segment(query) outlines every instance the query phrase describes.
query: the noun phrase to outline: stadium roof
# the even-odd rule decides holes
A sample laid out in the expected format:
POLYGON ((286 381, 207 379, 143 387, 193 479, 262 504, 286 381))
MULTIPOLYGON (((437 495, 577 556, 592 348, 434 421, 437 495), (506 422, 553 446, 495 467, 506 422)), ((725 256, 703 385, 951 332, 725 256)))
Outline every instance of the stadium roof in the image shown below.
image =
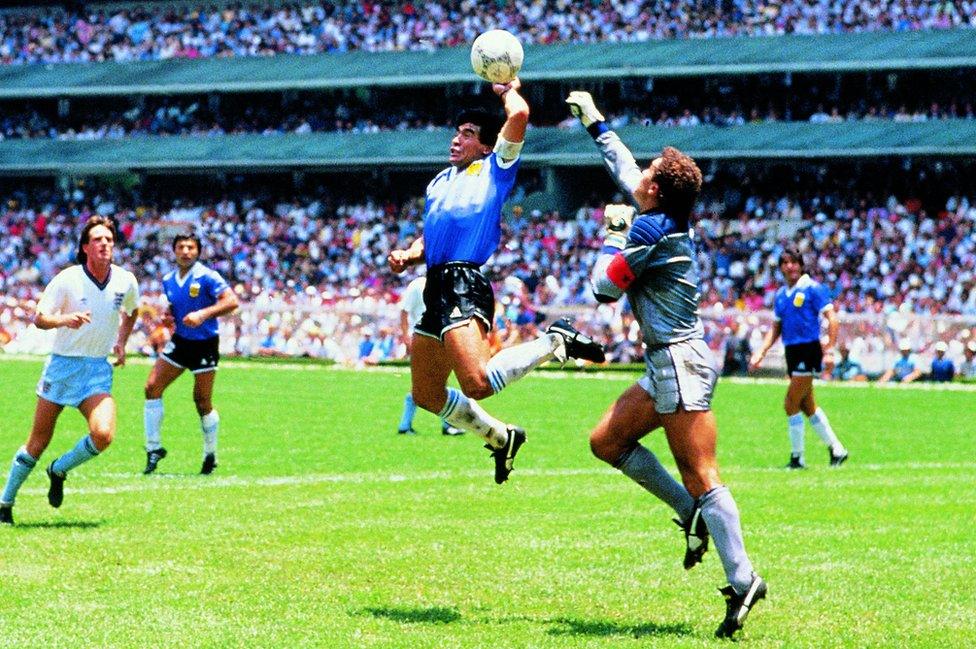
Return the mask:
MULTIPOLYGON (((593 81, 632 76, 655 77, 788 72, 815 72, 976 67, 976 32, 972 28, 929 32, 877 33, 809 36, 746 37, 715 39, 689 39, 640 43, 528 46, 522 80, 593 81)), ((403 86, 477 82, 468 62, 468 47, 422 52, 370 53, 358 52, 309 56, 286 55, 224 59, 174 60, 125 63, 10 65, 0 67, 0 98, 264 91, 375 86, 403 86)))
MULTIPOLYGON (((83 173, 135 169, 178 172, 196 170, 346 169, 381 166, 395 168, 446 166, 449 130, 388 132, 369 134, 342 133, 262 135, 144 137, 90 141, 63 141, 42 139, 0 141, 0 172, 19 174, 83 173)), ((857 122, 834 124, 782 123, 756 124, 724 128, 709 126, 674 128, 630 126, 618 131, 639 159, 651 158, 666 145, 674 145, 701 159, 761 159, 840 158, 883 156, 976 156, 976 120, 942 120, 921 123, 857 122)), ((582 129, 539 128, 529 132, 522 160, 529 166, 594 166, 602 164, 596 149, 582 129)))

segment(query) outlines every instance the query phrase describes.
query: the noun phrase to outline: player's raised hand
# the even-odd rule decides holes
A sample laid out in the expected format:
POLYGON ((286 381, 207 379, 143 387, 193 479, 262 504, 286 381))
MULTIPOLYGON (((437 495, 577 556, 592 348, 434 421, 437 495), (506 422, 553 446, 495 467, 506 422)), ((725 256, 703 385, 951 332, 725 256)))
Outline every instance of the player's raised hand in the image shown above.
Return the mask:
POLYGON ((520 78, 516 77, 513 80, 505 84, 495 83, 492 84, 492 89, 495 94, 499 96, 502 96, 510 90, 514 90, 517 92, 521 86, 520 78))
POLYGON ((605 121, 604 117, 596 107, 593 99, 590 93, 585 91, 572 91, 565 100, 569 107, 571 113, 581 121, 584 127, 589 127, 592 123, 605 121))
POLYGON ((78 312, 74 312, 64 315, 62 319, 62 326, 65 326, 71 329, 77 329, 86 324, 91 322, 91 311, 80 311, 78 312))
POLYGON ((621 234, 625 236, 628 234, 632 224, 635 212, 635 208, 631 205, 619 204, 609 204, 605 207, 603 220, 604 224, 608 231, 621 234))

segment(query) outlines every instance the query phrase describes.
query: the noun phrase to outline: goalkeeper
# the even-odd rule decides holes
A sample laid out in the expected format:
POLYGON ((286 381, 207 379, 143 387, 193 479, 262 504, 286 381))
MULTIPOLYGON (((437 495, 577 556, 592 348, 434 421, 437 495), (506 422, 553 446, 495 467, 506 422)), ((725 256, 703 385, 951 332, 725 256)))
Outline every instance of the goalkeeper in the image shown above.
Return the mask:
POLYGON ((644 338, 646 373, 617 399, 590 434, 591 449, 597 457, 613 466, 674 509, 686 536, 685 570, 701 561, 711 535, 730 584, 720 590, 726 599, 727 612, 715 635, 730 638, 742 625, 752 606, 766 595, 766 584, 754 571, 745 550, 737 506, 728 488, 721 483, 715 454, 717 427, 710 405, 717 376, 711 353, 703 338, 703 326, 699 316, 699 271, 689 221, 703 179, 693 159, 669 146, 643 170, 597 109, 589 92, 573 91, 566 100, 572 113, 579 118, 601 151, 606 168, 636 206, 610 205, 605 212, 606 240, 591 275, 594 294, 599 302, 613 302, 626 293, 644 338), (684 484, 679 484, 639 440, 658 427, 662 427, 684 484))

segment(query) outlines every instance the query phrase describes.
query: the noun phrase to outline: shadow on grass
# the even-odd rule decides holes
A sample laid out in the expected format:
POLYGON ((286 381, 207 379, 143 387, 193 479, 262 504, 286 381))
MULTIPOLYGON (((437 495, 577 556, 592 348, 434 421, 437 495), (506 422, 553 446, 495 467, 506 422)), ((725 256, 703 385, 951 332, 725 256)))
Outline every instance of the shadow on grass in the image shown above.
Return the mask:
POLYGON ((422 608, 406 607, 371 607, 362 610, 362 614, 369 615, 378 618, 384 618, 403 623, 447 624, 461 620, 461 615, 455 608, 437 607, 422 608))
POLYGON ((574 618, 556 618, 547 622, 556 626, 546 631, 551 636, 598 636, 602 637, 617 636, 626 636, 636 638, 646 637, 681 636, 692 635, 693 631, 691 626, 684 622, 660 624, 651 622, 641 624, 631 625, 598 620, 585 620, 574 618))
POLYGON ((48 521, 38 521, 22 523, 18 522, 14 525, 14 529, 50 529, 60 528, 89 529, 101 527, 103 520, 92 521, 76 520, 50 520, 48 521))

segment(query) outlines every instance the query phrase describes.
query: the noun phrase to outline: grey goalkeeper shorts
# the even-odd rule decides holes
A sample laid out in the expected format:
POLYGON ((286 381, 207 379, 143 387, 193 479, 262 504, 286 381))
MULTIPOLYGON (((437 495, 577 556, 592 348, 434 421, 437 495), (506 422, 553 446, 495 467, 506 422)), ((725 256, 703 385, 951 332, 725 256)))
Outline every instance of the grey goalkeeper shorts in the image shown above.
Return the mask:
POLYGON ((645 375, 638 380, 638 384, 648 393, 655 402, 656 410, 659 414, 672 414, 681 406, 687 411, 709 411, 718 374, 711 351, 702 339, 693 339, 650 350, 645 356, 647 369, 645 375))

